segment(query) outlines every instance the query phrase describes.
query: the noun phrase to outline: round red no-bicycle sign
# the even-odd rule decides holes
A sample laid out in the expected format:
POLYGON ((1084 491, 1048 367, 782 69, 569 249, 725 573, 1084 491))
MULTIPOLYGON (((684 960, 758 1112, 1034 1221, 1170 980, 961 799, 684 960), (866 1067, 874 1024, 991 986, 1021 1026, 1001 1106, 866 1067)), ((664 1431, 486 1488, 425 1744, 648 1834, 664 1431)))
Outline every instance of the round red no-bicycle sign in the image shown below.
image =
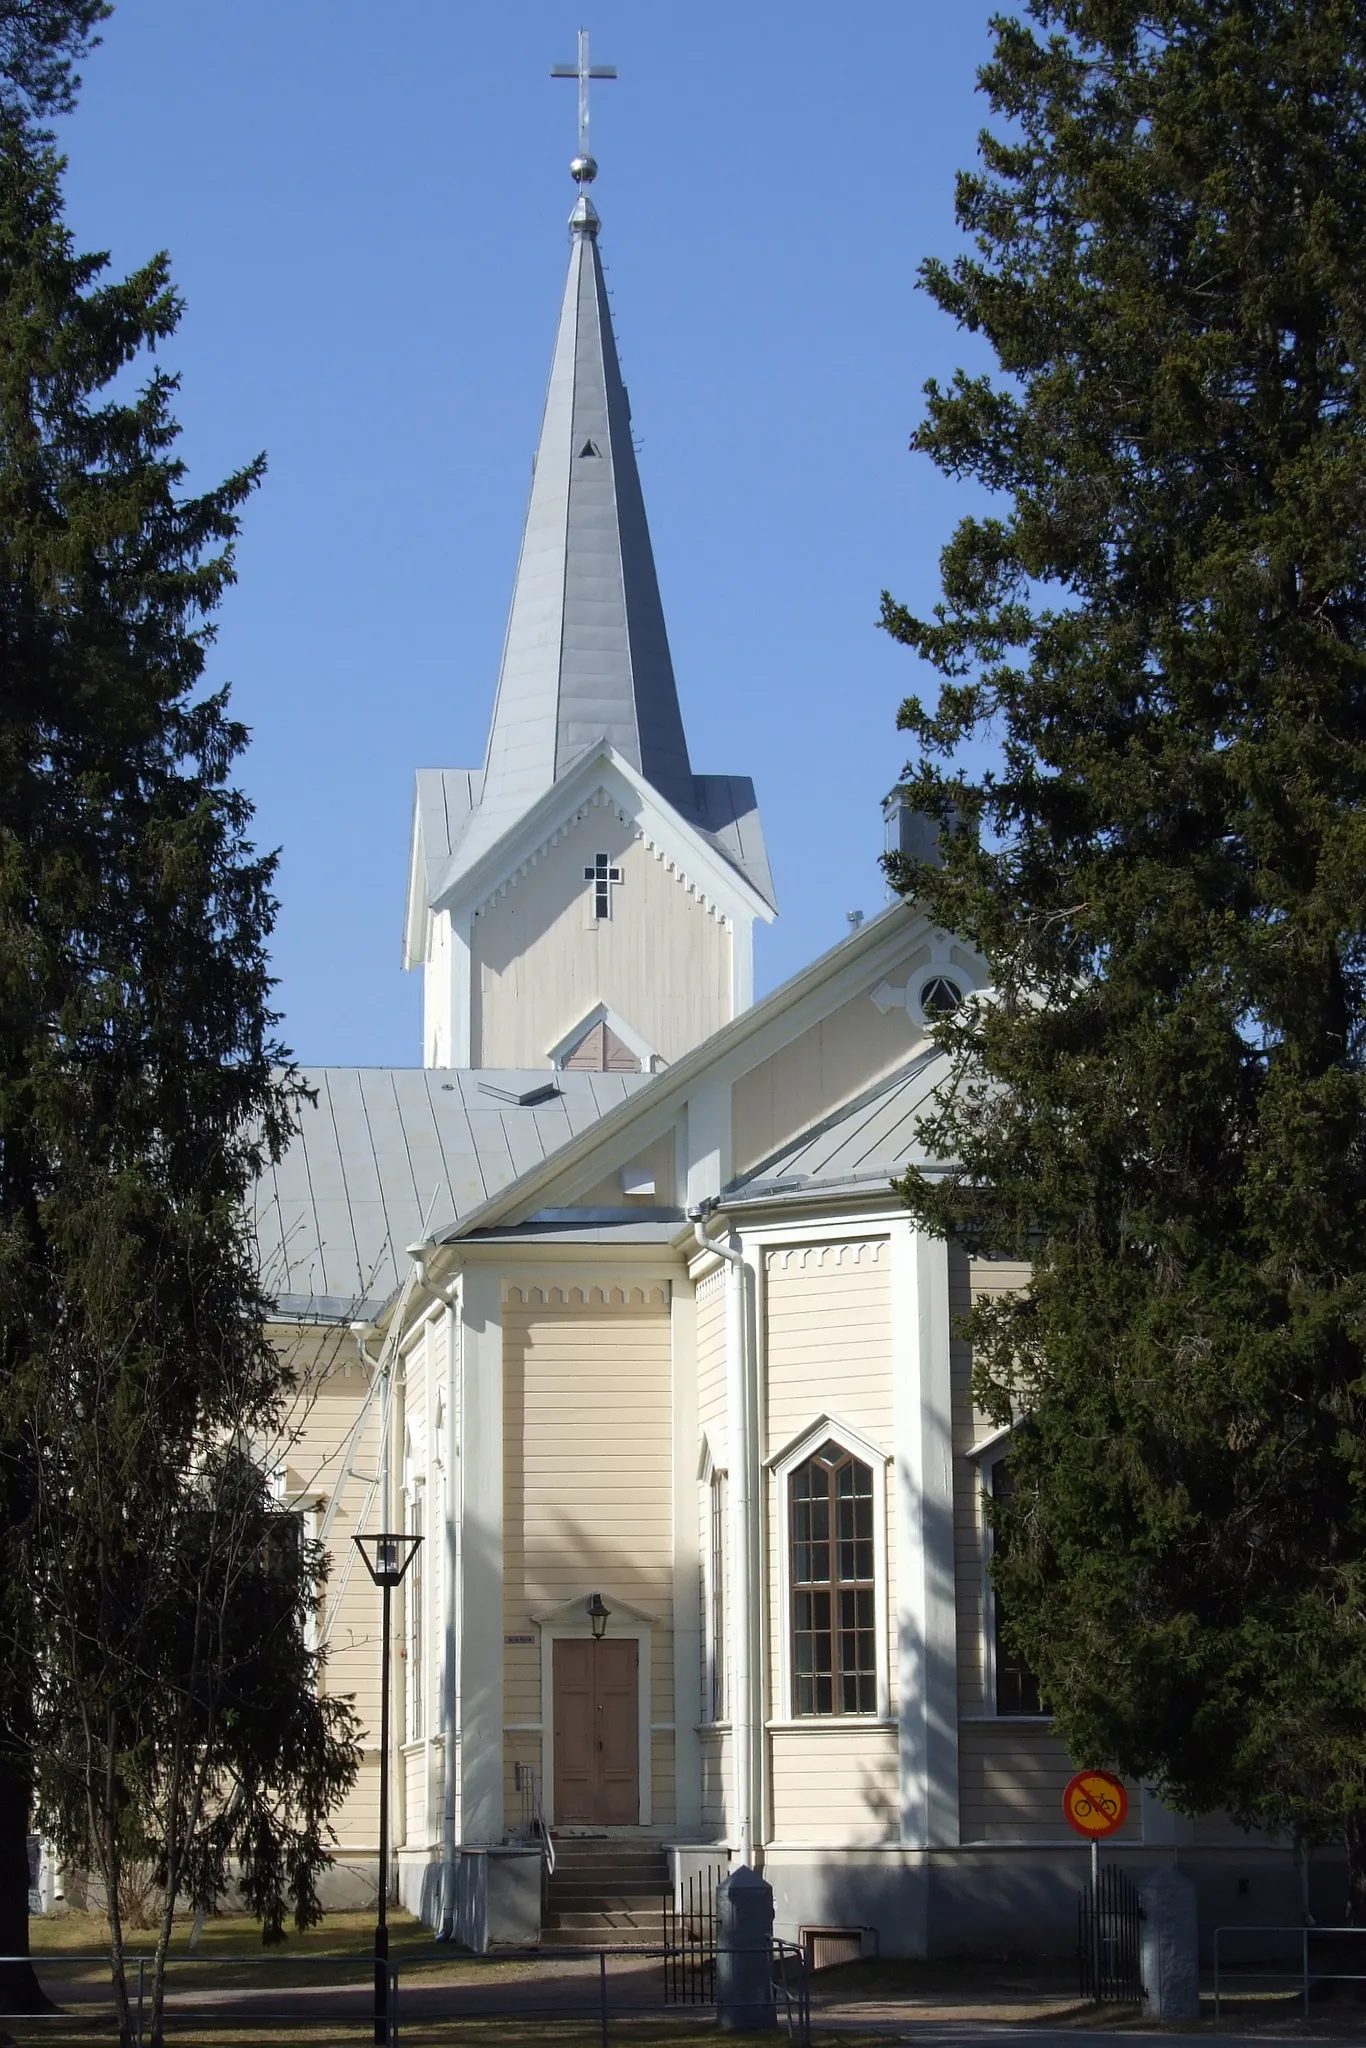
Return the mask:
POLYGON ((1063 1793, 1063 1812, 1068 1824, 1078 1833, 1092 1840, 1109 1836, 1122 1827, 1128 1812, 1128 1795, 1123 1783, 1108 1773, 1097 1770, 1081 1770, 1070 1779, 1063 1793))

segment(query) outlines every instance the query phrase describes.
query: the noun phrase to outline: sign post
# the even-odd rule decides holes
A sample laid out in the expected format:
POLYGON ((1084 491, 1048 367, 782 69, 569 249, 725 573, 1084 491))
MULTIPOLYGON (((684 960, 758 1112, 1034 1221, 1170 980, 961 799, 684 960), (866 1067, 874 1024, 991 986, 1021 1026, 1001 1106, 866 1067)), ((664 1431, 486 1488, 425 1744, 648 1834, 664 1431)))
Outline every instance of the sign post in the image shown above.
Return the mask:
POLYGON ((1099 2000, 1102 1977, 1101 1961, 1099 1842, 1121 1829, 1128 1814, 1128 1794, 1122 1782, 1108 1773, 1097 1770, 1082 1770, 1073 1775, 1064 1789, 1062 1801, 1064 1817, 1073 1830, 1090 1841, 1092 1960, 1096 1995, 1099 2000))

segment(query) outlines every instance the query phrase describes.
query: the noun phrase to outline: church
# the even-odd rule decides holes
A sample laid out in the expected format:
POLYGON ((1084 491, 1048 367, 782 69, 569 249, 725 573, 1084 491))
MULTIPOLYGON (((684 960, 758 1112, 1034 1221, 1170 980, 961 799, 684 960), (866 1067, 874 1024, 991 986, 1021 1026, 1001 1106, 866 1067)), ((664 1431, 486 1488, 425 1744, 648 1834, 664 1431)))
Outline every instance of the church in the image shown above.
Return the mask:
MULTIPOLYGON (((1027 1273, 918 1232, 890 1184, 919 1154, 917 1120, 946 1071, 929 1031, 934 1016, 987 984, 983 959, 898 900, 763 1000, 753 1000, 753 931, 777 909, 753 780, 732 768, 695 770, 673 669, 604 280, 592 157, 580 145, 566 282, 484 762, 417 771, 404 926, 404 964, 423 979, 423 1066, 400 1070, 312 1070, 298 1138, 257 1187, 255 1222, 279 1347, 295 1368, 297 1405, 277 1460, 279 1495, 334 1559, 317 1628, 328 1688, 353 1696, 368 1730, 361 1781, 336 1820, 335 1903, 374 1900, 378 1838, 380 1603, 351 1539, 386 1528, 422 1538, 394 1609, 390 1811, 397 1896, 441 1932, 470 1944, 624 1938, 649 1924, 631 1902, 698 1874, 751 1864, 772 1882, 780 1936, 840 1929, 854 1952, 915 1955, 1071 1947, 1088 1849, 1065 1825, 1060 1798, 1073 1765, 996 1626, 984 1500, 1008 1480, 1009 1437, 976 1415, 956 1318, 978 1294, 1025 1284, 1027 1273), (597 1870, 600 1912, 555 1912, 557 1872, 597 1870)), ((1135 1786, 1112 1861, 1181 1860, 1220 1917, 1295 1918, 1288 1859, 1215 1819, 1190 1824, 1135 1786)), ((887 831, 910 846, 920 825, 892 796, 887 831)))

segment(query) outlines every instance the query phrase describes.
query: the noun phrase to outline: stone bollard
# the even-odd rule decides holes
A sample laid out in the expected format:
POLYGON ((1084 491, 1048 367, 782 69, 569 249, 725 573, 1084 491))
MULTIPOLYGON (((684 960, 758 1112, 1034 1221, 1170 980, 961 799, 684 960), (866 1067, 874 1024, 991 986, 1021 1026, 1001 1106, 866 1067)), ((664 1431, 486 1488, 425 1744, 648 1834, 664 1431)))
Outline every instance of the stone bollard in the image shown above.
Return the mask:
POLYGON ((1137 1882, 1143 1916, 1140 1933, 1140 1949, 1144 2015, 1174 2025, 1194 2024, 1199 2018, 1198 1937, 1197 1894, 1193 1882, 1170 1865, 1147 1873, 1137 1882))
POLYGON ((777 2028, 771 1965, 774 1912, 772 1887, 752 1869, 741 1867, 721 1882, 716 1891, 716 1998, 718 2031, 758 2031, 777 2028))

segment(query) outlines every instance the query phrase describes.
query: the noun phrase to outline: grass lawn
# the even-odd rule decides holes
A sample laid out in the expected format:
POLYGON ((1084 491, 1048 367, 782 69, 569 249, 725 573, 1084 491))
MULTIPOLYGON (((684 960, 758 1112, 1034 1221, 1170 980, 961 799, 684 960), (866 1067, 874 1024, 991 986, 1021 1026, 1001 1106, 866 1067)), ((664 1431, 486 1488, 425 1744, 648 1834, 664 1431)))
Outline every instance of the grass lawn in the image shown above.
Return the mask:
MULTIPOLYGON (((209 1916, 205 1920, 196 1953, 205 1956, 238 1957, 292 1955, 327 1957, 371 1953, 375 1923, 373 1911, 329 1913, 319 1925, 300 1933, 290 1928, 286 1944, 273 1950, 262 1949, 260 1924, 248 1915, 209 1916)), ((108 1930, 103 1914, 72 1911, 56 1917, 38 1916, 30 1920, 30 1945, 35 1956, 46 1954, 108 1954, 108 1930)), ((434 1945, 430 1929, 401 1909, 391 1908, 389 1916, 390 1948, 395 1957, 430 1952, 434 1945)), ((172 1940, 173 1954, 188 1954, 195 1915, 181 1912, 175 1919, 172 1940)), ((125 1933, 125 1947, 130 1954, 151 1954, 155 1944, 155 1930, 133 1930, 125 1933)))

